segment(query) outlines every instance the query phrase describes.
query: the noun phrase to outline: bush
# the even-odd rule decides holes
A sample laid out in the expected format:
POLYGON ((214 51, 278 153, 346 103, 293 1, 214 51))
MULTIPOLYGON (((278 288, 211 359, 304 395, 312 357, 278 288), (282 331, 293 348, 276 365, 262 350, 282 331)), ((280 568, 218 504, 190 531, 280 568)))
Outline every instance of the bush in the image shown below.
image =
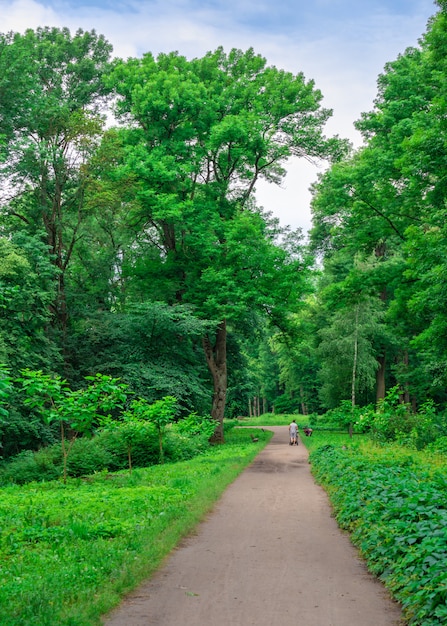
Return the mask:
POLYGON ((106 469, 111 469, 116 466, 112 453, 104 447, 103 442, 98 438, 91 439, 87 438, 81 438, 74 441, 69 453, 67 463, 67 472, 70 477, 78 477, 88 475, 106 469))
POLYGON ((426 450, 429 453, 433 453, 447 456, 447 436, 441 436, 433 442, 427 445, 426 450))
POLYGON ((436 410, 433 401, 428 401, 422 405, 417 413, 413 412, 409 405, 400 402, 399 389, 395 387, 389 391, 385 399, 380 402, 371 426, 371 433, 374 439, 381 442, 391 441, 411 448, 420 450, 436 440, 442 433, 441 429, 437 422, 436 410))
MULTIPOLYGON (((102 470, 115 471, 128 469, 128 460, 126 444, 118 433, 109 432, 99 434, 91 439, 85 438, 80 438, 71 442, 67 461, 67 475, 73 477, 85 476, 102 470)), ((35 452, 25 451, 5 463, 0 471, 0 484, 23 484, 35 481, 40 482, 60 479, 63 474, 62 448, 60 444, 55 444, 35 452)), ((142 436, 135 441, 132 450, 132 463, 134 467, 143 467, 157 464, 159 459, 158 442, 154 432, 151 437, 142 436)))
POLYGON ((328 490, 337 520, 341 527, 351 532, 353 541, 367 561, 370 571, 381 578, 397 600, 402 603, 405 617, 416 626, 432 626, 445 624, 447 619, 445 562, 447 558, 447 549, 445 541, 447 484, 444 468, 436 469, 436 465, 430 466, 418 452, 410 453, 397 446, 387 446, 381 449, 372 447, 323 445, 311 453, 312 473, 328 490))
POLYGON ((7 418, 0 423, 0 446, 2 457, 6 459, 14 457, 21 452, 27 450, 35 450, 42 446, 47 446, 56 442, 58 433, 53 426, 45 424, 39 419, 31 415, 22 415, 15 410, 11 409, 7 418))
MULTIPOLYGON (((92 438, 81 437, 68 442, 67 475, 71 477, 87 476, 103 470, 114 471, 125 470, 129 468, 128 449, 127 444, 119 430, 106 430, 100 432, 92 438)), ((0 484, 4 485, 12 483, 21 484, 36 481, 58 480, 63 474, 62 448, 59 442, 36 452, 24 451, 4 464, 0 471, 0 484)), ((193 415, 188 418, 168 427, 164 438, 164 458, 167 463, 188 460, 205 451, 210 445, 208 440, 214 429, 214 423, 210 419, 193 415)), ((155 427, 148 424, 147 428, 134 432, 131 449, 132 467, 147 467, 159 464, 160 458, 158 435, 155 427)))
POLYGON ((58 479, 62 474, 62 460, 61 449, 59 445, 52 445, 37 452, 27 451, 23 451, 3 466, 0 471, 0 484, 4 485, 12 483, 20 485, 36 481, 49 481, 58 479))

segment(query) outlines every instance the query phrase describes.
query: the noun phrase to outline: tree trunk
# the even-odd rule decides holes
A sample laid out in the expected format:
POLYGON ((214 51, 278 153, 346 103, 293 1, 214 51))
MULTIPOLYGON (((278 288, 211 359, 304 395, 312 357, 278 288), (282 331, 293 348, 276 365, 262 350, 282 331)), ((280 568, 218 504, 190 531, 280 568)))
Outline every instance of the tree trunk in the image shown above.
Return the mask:
POLYGON ((303 415, 307 415, 308 414, 306 402, 305 404, 305 397, 304 392, 303 385, 300 385, 300 394, 301 406, 301 410, 303 415))
MULTIPOLYGON (((405 382, 404 386, 403 401, 406 404, 410 404, 410 399, 409 386, 408 382, 405 382)), ((405 369, 405 373, 407 376, 409 364, 409 355, 408 350, 405 350, 403 358, 403 362, 405 369)))
POLYGON ((223 423, 226 399, 227 384, 226 345, 227 332, 226 329, 226 320, 223 320, 218 326, 216 332, 214 345, 212 344, 208 335, 203 338, 203 346, 208 366, 212 376, 214 388, 211 415, 216 423, 215 431, 211 438, 212 443, 224 443, 223 423))
POLYGON ((358 329, 359 309, 357 305, 355 321, 354 338, 354 344, 353 365, 352 369, 351 390, 351 402, 353 409, 356 405, 356 374, 357 370, 358 350, 358 329))
MULTIPOLYGON (((359 307, 357 304, 355 320, 354 345, 353 365, 352 372, 351 390, 351 394, 352 414, 356 405, 356 375, 357 371, 358 351, 358 334, 359 312, 359 307)), ((353 416, 351 419, 349 426, 349 436, 352 437, 353 433, 353 416)))
POLYGON ((386 354, 384 354, 378 358, 379 367, 377 371, 376 378, 376 402, 385 398, 385 382, 386 360, 386 354))

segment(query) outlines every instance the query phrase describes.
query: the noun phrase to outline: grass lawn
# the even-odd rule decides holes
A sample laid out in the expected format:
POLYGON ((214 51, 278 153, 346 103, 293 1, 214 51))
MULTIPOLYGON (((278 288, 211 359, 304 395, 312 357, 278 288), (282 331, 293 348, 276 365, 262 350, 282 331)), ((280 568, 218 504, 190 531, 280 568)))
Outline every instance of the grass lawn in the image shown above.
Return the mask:
POLYGON ((271 433, 248 429, 234 429, 227 432, 225 445, 214 447, 204 454, 189 461, 158 466, 113 474, 102 473, 83 479, 69 480, 66 485, 56 481, 1 488, 0 506, 0 625, 5 626, 93 626, 100 623, 100 617, 118 603, 123 595, 153 573, 173 547, 201 521, 225 489, 252 460, 270 439, 271 433), (259 439, 256 444, 250 437, 254 432, 259 439))

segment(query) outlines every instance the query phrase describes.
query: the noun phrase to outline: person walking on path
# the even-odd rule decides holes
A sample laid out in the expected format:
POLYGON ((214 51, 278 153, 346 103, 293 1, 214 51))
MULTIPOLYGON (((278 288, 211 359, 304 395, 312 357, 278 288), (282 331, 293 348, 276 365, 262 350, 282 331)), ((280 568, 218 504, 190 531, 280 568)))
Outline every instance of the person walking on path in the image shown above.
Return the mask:
POLYGON ((298 445, 298 437, 297 439, 298 433, 298 426, 296 423, 295 419, 289 424, 289 429, 290 445, 298 445))
POLYGON ((325 491, 314 482, 310 469, 307 449, 303 444, 296 450, 282 447, 288 442, 288 426, 263 427, 274 431, 274 436, 252 463, 226 490, 214 509, 191 536, 181 542, 154 576, 128 596, 116 610, 104 618, 105 626, 399 626, 402 614, 399 605, 391 600, 383 585, 368 572, 347 534, 339 529, 333 516, 325 491))

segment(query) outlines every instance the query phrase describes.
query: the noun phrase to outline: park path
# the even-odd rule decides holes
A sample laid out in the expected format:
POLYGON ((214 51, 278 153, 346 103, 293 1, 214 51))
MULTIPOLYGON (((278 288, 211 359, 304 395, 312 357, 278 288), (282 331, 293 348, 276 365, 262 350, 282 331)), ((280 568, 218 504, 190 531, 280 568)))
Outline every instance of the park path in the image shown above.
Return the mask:
POLYGON ((338 528, 324 490, 315 483, 310 471, 305 445, 289 446, 287 427, 268 427, 275 435, 250 465, 227 489, 206 520, 199 525, 195 534, 184 540, 155 575, 126 598, 121 605, 104 620, 104 626, 395 626, 402 624, 400 607, 390 599, 382 584, 369 574, 347 535, 338 528))

